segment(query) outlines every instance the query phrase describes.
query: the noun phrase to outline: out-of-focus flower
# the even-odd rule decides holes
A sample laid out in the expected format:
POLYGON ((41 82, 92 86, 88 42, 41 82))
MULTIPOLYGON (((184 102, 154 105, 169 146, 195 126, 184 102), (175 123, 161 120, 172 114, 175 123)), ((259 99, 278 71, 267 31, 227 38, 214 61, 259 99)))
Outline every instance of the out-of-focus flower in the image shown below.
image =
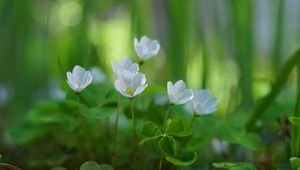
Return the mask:
POLYGON ((147 37, 148 36, 143 36, 140 40, 139 42, 137 38, 134 39, 134 47, 137 54, 139 58, 143 59, 141 60, 146 60, 150 58, 151 58, 157 54, 160 48, 160 45, 158 41, 156 40, 152 40, 147 37))
POLYGON ((214 151, 218 154, 220 154, 228 152, 228 143, 225 141, 221 140, 217 138, 213 138, 211 144, 212 142, 212 147, 214 151))
POLYGON ((125 56, 118 62, 119 63, 112 61, 112 68, 115 75, 117 77, 123 72, 125 71, 123 70, 126 70, 130 72, 135 73, 139 71, 139 67, 138 64, 134 63, 133 63, 131 59, 125 56))
POLYGON ((9 101, 11 96, 10 95, 9 88, 8 90, 7 86, 0 84, 0 107, 6 105, 9 101))
POLYGON ((191 89, 186 89, 186 87, 185 83, 181 80, 178 80, 173 86, 173 83, 169 81, 167 84, 168 94, 170 102, 170 103, 178 105, 187 103, 189 101, 193 98, 193 94, 191 89))
POLYGON ((159 94, 155 94, 154 99, 154 103, 157 105, 163 105, 167 104, 169 99, 168 100, 168 95, 164 93, 157 93, 159 94))
POLYGON ((194 96, 192 100, 193 106, 196 113, 197 114, 209 114, 214 112, 218 109, 216 109, 216 105, 218 104, 218 99, 216 98, 212 98, 210 94, 209 90, 193 90, 193 96, 194 96))
POLYGON ((73 71, 71 72, 67 72, 67 82, 70 88, 76 92, 78 93, 85 89, 92 81, 92 76, 90 72, 81 67, 77 65, 73 68, 73 71))
POLYGON ((116 90, 120 92, 123 96, 130 98, 132 98, 144 91, 144 89, 149 85, 147 84, 146 83, 146 79, 144 74, 137 72, 131 72, 127 70, 125 70, 120 74, 119 75, 117 80, 115 80, 115 86, 116 90))
POLYGON ((106 77, 104 73, 100 68, 96 67, 92 67, 91 69, 90 67, 90 72, 92 76, 92 80, 93 78, 92 82, 93 84, 97 84, 101 83, 105 81, 106 77))

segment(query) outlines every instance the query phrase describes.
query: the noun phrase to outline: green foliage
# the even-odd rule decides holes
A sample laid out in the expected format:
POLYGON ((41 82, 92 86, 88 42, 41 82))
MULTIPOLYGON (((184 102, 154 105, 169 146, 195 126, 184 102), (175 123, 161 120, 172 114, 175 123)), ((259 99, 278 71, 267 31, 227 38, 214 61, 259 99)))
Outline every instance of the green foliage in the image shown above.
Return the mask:
POLYGON ((300 170, 300 159, 296 157, 292 157, 291 159, 290 157, 291 167, 292 165, 292 170, 300 170))
POLYGON ((171 136, 178 137, 183 137, 190 136, 192 133, 189 131, 185 130, 184 125, 184 120, 180 119, 173 119, 169 121, 166 128, 165 133, 171 136))
POLYGON ((176 143, 175 139, 171 136, 164 136, 160 139, 159 143, 159 147, 162 152, 166 155, 168 156, 175 157, 177 154, 176 147, 176 143))
POLYGON ((172 157, 166 157, 165 159, 173 164, 177 166, 188 166, 193 164, 197 159, 197 154, 198 153, 194 152, 194 155, 192 159, 191 160, 183 161, 185 160, 180 160, 176 158, 172 157))
POLYGON ((290 116, 292 117, 289 117, 289 121, 294 125, 296 126, 300 126, 300 118, 294 116, 290 116))
POLYGON ((80 170, 114 170, 114 168, 110 165, 106 164, 102 164, 100 165, 97 163, 93 161, 88 161, 84 163, 80 166, 80 170))
POLYGON ((216 162, 212 164, 214 165, 213 166, 217 168, 223 168, 229 170, 256 170, 256 168, 254 164, 253 163, 243 162, 237 163, 221 162, 216 162))

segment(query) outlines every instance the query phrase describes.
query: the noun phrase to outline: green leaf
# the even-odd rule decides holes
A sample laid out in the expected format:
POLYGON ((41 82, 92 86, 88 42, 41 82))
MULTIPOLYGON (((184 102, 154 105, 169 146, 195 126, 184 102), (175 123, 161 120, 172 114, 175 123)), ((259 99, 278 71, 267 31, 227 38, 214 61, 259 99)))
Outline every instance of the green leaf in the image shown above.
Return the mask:
POLYGON ((156 124, 155 124, 151 122, 148 122, 144 124, 142 131, 143 135, 144 135, 147 137, 143 139, 139 142, 139 145, 143 145, 145 142, 157 139, 160 137, 161 137, 161 132, 156 124))
POLYGON ((108 95, 112 87, 106 84, 97 84, 99 85, 90 84, 86 89, 82 91, 80 95, 81 95, 82 99, 88 103, 88 104, 92 106, 96 106, 102 103, 107 95, 108 95))
POLYGON ((297 126, 300 126, 300 118, 299 117, 291 116, 290 118, 289 116, 289 120, 293 125, 297 126))
POLYGON ((292 157, 291 159, 290 157, 291 167, 292 165, 292 170, 299 170, 300 168, 300 159, 296 157, 292 157))
POLYGON ((66 168, 60 167, 55 167, 50 170, 68 170, 66 168))
POLYGON ((175 158, 169 157, 164 158, 171 163, 177 166, 188 166, 192 164, 196 161, 197 157, 197 153, 195 152, 194 151, 194 155, 192 159, 187 161, 179 160, 175 158))
POLYGON ((66 114, 67 111, 71 112, 72 110, 67 108, 67 106, 63 103, 59 102, 49 101, 50 102, 45 102, 40 104, 31 110, 28 115, 28 119, 34 122, 35 123, 42 123, 40 124, 49 123, 64 123, 70 115, 71 114, 66 114))
POLYGON ((142 131, 143 135, 148 136, 146 137, 151 137, 156 136, 161 134, 161 132, 156 124, 155 124, 151 122, 148 122, 144 124, 142 131))
POLYGON ((101 168, 99 164, 93 161, 88 161, 84 163, 80 166, 80 170, 101 170, 101 168))
POLYGON ((218 132, 222 139, 235 144, 239 144, 249 149, 253 150, 257 150, 261 145, 261 140, 259 136, 257 134, 253 133, 247 133, 244 129, 240 127, 236 127, 220 126, 218 132))
POLYGON ((114 169, 111 165, 105 164, 101 164, 100 167, 101 170, 114 170, 114 169))
POLYGON ((183 120, 179 119, 172 119, 168 124, 165 131, 167 134, 171 136, 182 137, 190 136, 193 133, 190 131, 186 131, 184 128, 184 124, 183 120))
POLYGON ((110 116, 116 112, 116 109, 115 108, 107 107, 93 107, 95 108, 91 108, 86 112, 81 113, 83 114, 83 115, 92 119, 101 119, 99 120, 106 118, 110 116))
POLYGON ((245 162, 234 163, 226 162, 216 162, 212 164, 214 165, 213 166, 217 168, 223 168, 229 170, 256 170, 256 168, 254 164, 253 163, 245 162))
POLYGON ((251 133, 247 133, 243 135, 241 135, 241 136, 237 141, 237 143, 239 143, 249 149, 256 150, 260 147, 261 143, 261 139, 260 138, 257 134, 251 133))
POLYGON ((141 140, 138 144, 138 145, 142 145, 146 142, 157 139, 161 137, 161 135, 156 135, 158 136, 148 137, 147 137, 141 140))
POLYGON ((159 147, 162 152, 166 155, 169 156, 176 156, 176 143, 174 138, 170 136, 163 136, 159 142, 159 147))

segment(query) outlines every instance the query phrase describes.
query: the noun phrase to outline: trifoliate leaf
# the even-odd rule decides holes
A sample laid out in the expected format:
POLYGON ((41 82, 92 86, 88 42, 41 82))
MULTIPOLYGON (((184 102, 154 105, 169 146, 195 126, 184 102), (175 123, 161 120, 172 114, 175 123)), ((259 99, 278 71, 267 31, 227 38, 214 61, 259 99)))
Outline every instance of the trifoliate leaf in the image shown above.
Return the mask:
POLYGON ((180 160, 176 158, 168 157, 165 158, 166 160, 177 166, 188 166, 192 164, 196 161, 197 157, 197 153, 195 152, 194 151, 194 155, 192 159, 191 160, 183 161, 185 160, 180 160))

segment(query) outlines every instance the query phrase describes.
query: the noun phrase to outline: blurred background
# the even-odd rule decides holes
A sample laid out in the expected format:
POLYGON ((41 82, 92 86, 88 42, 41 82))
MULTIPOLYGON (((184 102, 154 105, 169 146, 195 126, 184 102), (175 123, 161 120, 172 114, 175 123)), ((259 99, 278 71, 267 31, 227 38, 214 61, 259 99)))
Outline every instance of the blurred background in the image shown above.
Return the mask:
MULTIPOLYGON (((5 140, 4 132, 7 127, 23 119, 29 109, 38 102, 49 99, 63 99, 64 95, 59 86, 66 81, 66 72, 70 70, 77 64, 87 68, 95 66, 100 67, 104 72, 109 80, 113 80, 111 65, 111 60, 116 60, 126 55, 138 61, 133 46, 133 38, 146 35, 161 42, 161 49, 158 55, 144 64, 142 72, 146 74, 149 84, 165 85, 168 80, 185 80, 190 88, 209 88, 220 100, 220 112, 230 112, 227 107, 232 97, 236 98, 231 105, 247 108, 252 107, 256 100, 266 95, 270 90, 271 85, 287 57, 295 51, 299 44, 300 38, 300 0, 194 0, 66 0, 0 0, 0 129, 1 139, 5 140)), ((282 95, 286 97, 287 101, 294 101, 297 86, 296 71, 294 71, 287 82, 282 95)))

